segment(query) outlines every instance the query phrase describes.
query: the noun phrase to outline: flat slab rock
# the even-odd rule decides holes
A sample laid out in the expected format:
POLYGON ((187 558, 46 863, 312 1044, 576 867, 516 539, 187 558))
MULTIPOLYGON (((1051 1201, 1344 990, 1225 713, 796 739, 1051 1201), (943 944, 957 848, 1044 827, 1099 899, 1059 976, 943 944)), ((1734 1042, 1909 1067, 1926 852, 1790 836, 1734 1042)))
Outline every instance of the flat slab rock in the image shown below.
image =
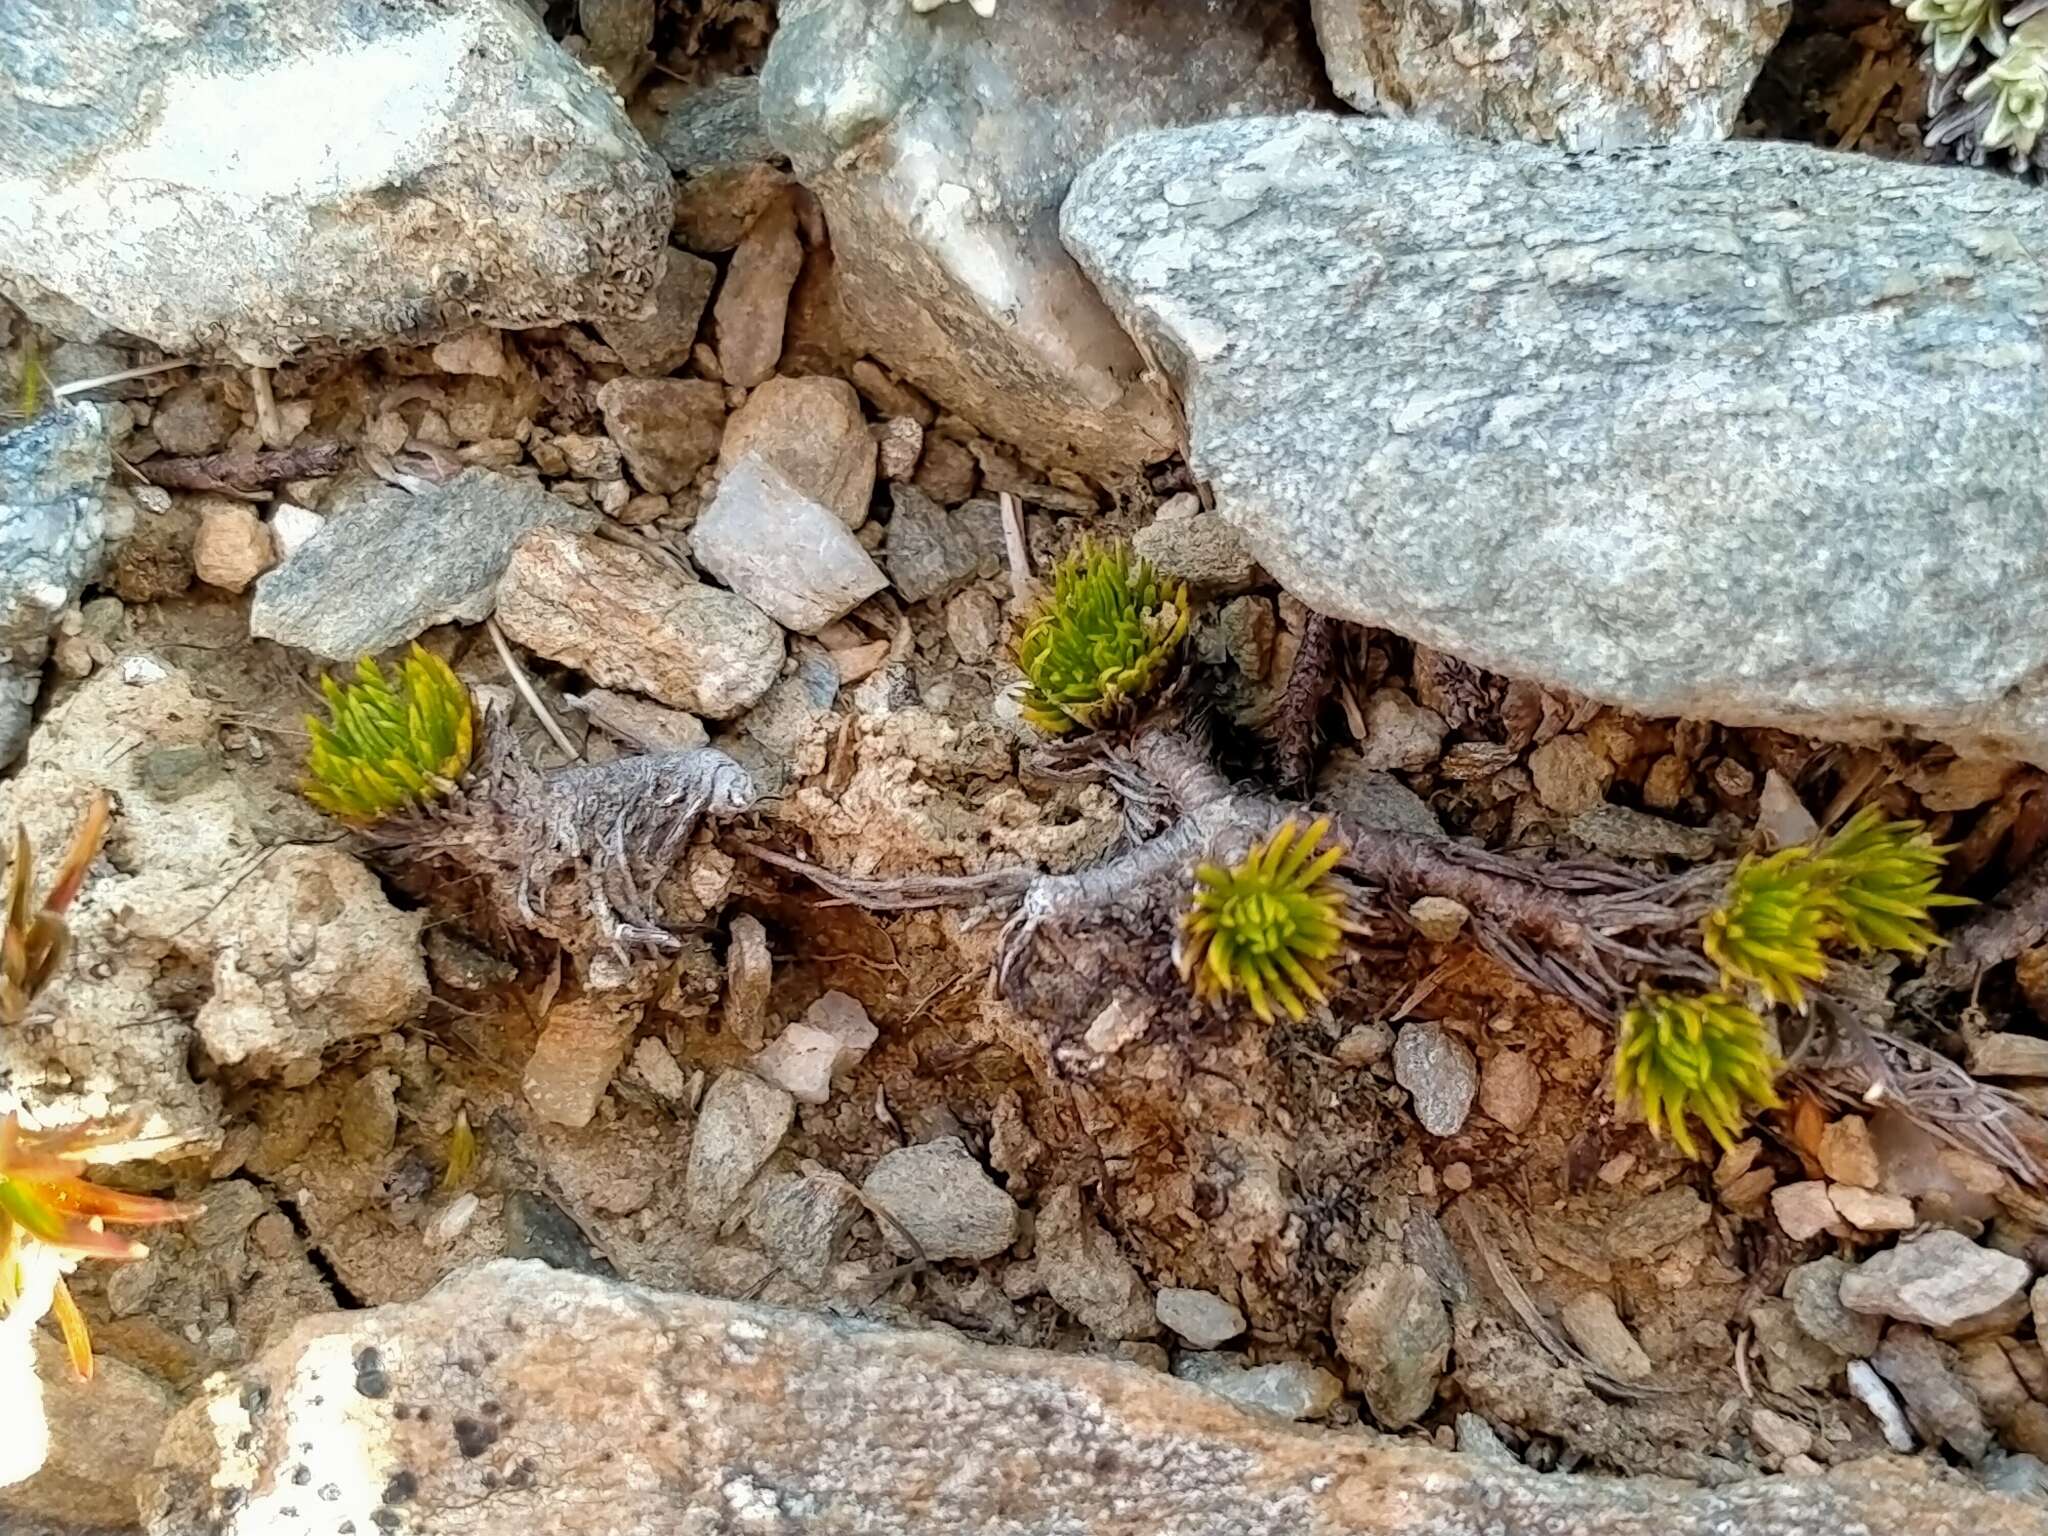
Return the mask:
POLYGON ((1192 461, 1262 564, 1316 609, 1389 628, 1505 674, 1562 685, 1652 715, 1685 715, 1850 737, 1911 728, 1971 750, 2048 762, 2048 417, 2037 408, 2048 370, 2047 203, 2017 182, 1774 143, 1706 144, 1598 155, 1455 141, 1413 124, 1307 116, 1222 122, 1128 138, 1078 177, 1062 211, 1063 238, 1134 334, 1179 378, 1190 415, 1192 461))
POLYGON ((1427 119, 1466 135, 1555 141, 1573 150, 1728 137, 1744 99, 1791 14, 1788 0, 1499 0, 1470 0, 1453 10, 1438 0, 1313 0, 1312 9, 1326 67, 1339 95, 1363 111, 1427 119))
POLYGON ((1821 1475, 1694 1489, 1668 1482, 1534 1473, 1405 1441, 1317 1432, 1243 1411, 1204 1389, 1128 1364, 1067 1354, 977 1347, 948 1332, 899 1332, 862 1323, 634 1287, 501 1260, 457 1274, 420 1300, 300 1323, 243 1372, 220 1376, 171 1423, 140 1496, 150 1536, 328 1536, 343 1524, 455 1536, 624 1536, 658 1532, 801 1531, 806 1536, 1024 1536, 1067 1531, 1139 1531, 1205 1536, 1463 1536, 1477 1530, 1610 1536, 1806 1536, 1819 1530, 2038 1536, 2046 1527, 2037 1508, 1988 1494, 1923 1462, 1861 1462, 1821 1475), (607 1426, 601 1454, 593 1454, 592 1426, 607 1426))
POLYGON ((0 288, 67 335, 124 331, 175 352, 210 350, 262 363, 313 345, 362 346, 486 324, 514 327, 635 313, 654 283, 670 225, 670 175, 600 79, 562 52, 519 0, 441 0, 432 6, 376 5, 353 0, 287 0, 251 7, 234 0, 139 0, 118 6, 27 0, 9 8, 10 47, 0 57, 0 288))

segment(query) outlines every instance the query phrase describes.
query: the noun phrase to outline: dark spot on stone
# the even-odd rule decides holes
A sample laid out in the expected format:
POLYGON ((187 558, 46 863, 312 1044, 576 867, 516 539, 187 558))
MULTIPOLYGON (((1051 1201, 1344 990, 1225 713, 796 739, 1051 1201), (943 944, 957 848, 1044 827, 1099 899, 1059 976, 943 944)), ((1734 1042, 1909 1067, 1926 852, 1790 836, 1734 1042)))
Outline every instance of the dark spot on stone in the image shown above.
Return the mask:
POLYGON ((401 1525, 401 1517, 396 1510, 386 1507, 378 1507, 370 1517, 372 1523, 385 1532, 395 1531, 401 1525))
POLYGON ((394 1419, 401 1421, 407 1420, 411 1414, 411 1410, 409 1406, 401 1404, 394 1408, 393 1413, 394 1419))
POLYGON ((502 1413, 502 1406, 497 1400, 491 1399, 483 1402, 480 1407, 480 1411, 484 1416, 496 1418, 502 1413))
POLYGON ((495 1350, 491 1349, 486 1349, 482 1351, 482 1355, 485 1365, 491 1365, 497 1363, 499 1356, 495 1350))
POLYGON ((466 1416, 455 1419, 453 1429, 461 1455, 468 1460, 480 1455, 498 1440, 500 1434, 495 1427, 466 1416))
POLYGON ((415 1497, 419 1486, 417 1477, 411 1470, 400 1470, 389 1479, 383 1493, 382 1502, 388 1505, 401 1504, 415 1497))
POLYGON ((498 1422, 501 1430, 509 1430, 517 1424, 518 1420, 514 1415, 507 1413, 500 1416, 498 1422))
POLYGON ((390 1388, 389 1378, 384 1368, 380 1353, 375 1347, 365 1347, 354 1356, 356 1376, 355 1385, 359 1394, 367 1398, 380 1399, 388 1395, 390 1388))
POLYGON ((351 1520, 342 1522, 337 1528, 337 1536, 355 1536, 355 1523, 351 1520))
POLYGON ((514 1489, 526 1489, 532 1485, 534 1478, 534 1465, 529 1459, 516 1466, 506 1479, 508 1487, 514 1489))
POLYGON ((235 1448, 239 1451, 248 1451, 254 1442, 256 1432, 252 1429, 243 1432, 236 1437, 235 1448))
POLYGON ((296 1506, 285 1506, 280 1509, 281 1518, 294 1519, 299 1515, 296 1506))
POLYGON ((253 1415, 259 1414, 266 1408, 270 1398, 270 1390, 266 1387, 253 1382, 244 1386, 240 1395, 240 1404, 243 1410, 253 1415))
POLYGON ((244 1489, 232 1488, 225 1491, 221 1499, 221 1507, 224 1513, 232 1514, 241 1508, 246 1501, 247 1495, 244 1489))
POLYGON ((1115 1451, 1106 1448, 1097 1452, 1093 1461, 1094 1471, 1105 1476, 1114 1475, 1120 1468, 1120 1459, 1115 1451))
POLYGON ((297 1486, 304 1486, 310 1482, 311 1476, 310 1469, 302 1464, 294 1466, 290 1474, 290 1481, 297 1486))
POLYGON ((617 1275, 610 1264, 594 1252, 578 1226, 560 1207, 543 1194, 521 1190, 505 1196, 501 1218, 505 1235, 501 1252, 507 1258, 536 1259, 556 1268, 606 1277, 617 1275))
POLYGON ((331 1483, 321 1487, 318 1491, 318 1497, 324 1502, 335 1502, 341 1497, 339 1486, 331 1483))
POLYGON ((492 1470, 486 1470, 481 1479, 481 1483, 486 1490, 497 1490, 500 1486, 501 1480, 498 1474, 492 1470))
POLYGON ((474 1360, 465 1357, 457 1359, 454 1363, 456 1368, 464 1373, 474 1377, 480 1374, 480 1368, 474 1360))
POLYGON ((430 1422, 432 1417, 432 1411, 428 1408, 423 1406, 415 1409, 415 1417, 418 1422, 424 1424, 430 1422))

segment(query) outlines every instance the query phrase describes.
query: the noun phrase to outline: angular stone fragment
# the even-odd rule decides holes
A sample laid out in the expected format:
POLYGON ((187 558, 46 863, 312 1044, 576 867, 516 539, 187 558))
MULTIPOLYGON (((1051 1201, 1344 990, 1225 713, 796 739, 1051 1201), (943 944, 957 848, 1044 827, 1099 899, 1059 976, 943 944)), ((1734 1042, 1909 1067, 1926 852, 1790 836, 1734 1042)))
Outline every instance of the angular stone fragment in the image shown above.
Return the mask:
POLYGON ((598 330, 606 344, 612 347, 631 374, 654 378, 671 373, 688 361, 700 322, 716 280, 717 268, 710 262, 673 247, 666 252, 664 269, 641 314, 599 322, 598 330))
POLYGON ((793 197, 782 196, 772 199, 750 223, 735 250, 712 310, 719 363, 727 383, 748 389, 766 380, 774 371, 782 350, 791 293, 803 261, 793 197))
POLYGON ((729 1070, 720 1074, 705 1095, 691 1136, 687 1175, 689 1220, 697 1228, 715 1228, 781 1142, 794 1120, 795 1103, 788 1093, 743 1071, 729 1070))
POLYGON ((523 1094, 543 1120, 577 1129, 590 1123, 631 1042, 635 1027, 633 1018, 595 996, 587 996, 550 1008, 539 1037, 522 1075, 523 1094))
POLYGON ((781 631, 757 608, 732 592, 681 579, 630 549, 589 536, 546 529, 523 542, 508 565, 498 593, 499 617, 508 636, 537 653, 579 668, 604 685, 641 691, 665 704, 716 720, 738 715, 767 692, 779 673, 785 648, 781 631))
POLYGON ((646 490, 665 494, 682 490, 697 472, 716 457, 725 423, 725 393, 719 385, 703 380, 663 379, 614 379, 598 390, 597 402, 611 436, 617 441, 635 478, 646 490))
POLYGON ((1840 1282, 1841 1301, 1851 1310, 1939 1329, 1963 1327, 1978 1318, 2007 1307, 2025 1291, 2031 1277, 2025 1260, 1978 1245, 1958 1232, 1939 1230, 1913 1237, 1867 1259, 1840 1282))
POLYGON ((1141 0, 1073 7, 1062 0, 1010 0, 1001 25, 980 27, 861 0, 807 0, 785 4, 762 77, 761 121, 826 211, 849 317, 863 347, 938 401, 1029 457, 1107 473, 1166 457, 1177 435, 1170 411, 1138 352, 1059 244, 1055 211, 1071 176, 1092 156, 1125 134, 1170 122, 1322 105, 1322 83, 1294 7, 1274 0, 1224 0, 1196 11, 1160 11, 1141 0))
POLYGON ((1463 1125, 1478 1087, 1478 1075, 1469 1047, 1438 1023, 1417 1020, 1402 1027, 1394 1051, 1395 1080, 1410 1093, 1417 1118, 1431 1135, 1453 1136, 1463 1125))
POLYGON ((340 662, 387 650, 440 623, 479 623, 493 613, 497 585, 517 544, 530 530, 545 526, 587 527, 593 516, 545 492, 536 481, 471 468, 450 481, 415 494, 365 478, 339 488, 327 504, 327 522, 288 559, 257 581, 250 616, 250 632, 340 662))
POLYGON ((884 1239, 893 1251, 930 1260, 991 1258, 1007 1249, 1017 1238, 1018 1214, 1015 1202, 996 1185, 956 1137, 942 1137, 930 1142, 892 1150, 878 1161, 862 1187, 865 1197, 894 1220, 881 1222, 884 1239))
POLYGON ((633 312, 648 292, 668 230, 670 177, 601 80, 560 50, 525 6, 505 0, 448 0, 426 8, 317 0, 249 7, 232 0, 149 0, 113 6, 32 1, 8 28, 19 44, 0 59, 0 98, 16 104, 0 123, 0 282, 39 312, 131 333, 174 353, 214 351, 268 363, 312 345, 362 348, 487 324, 520 327, 633 312))
POLYGON ((895 484, 889 488, 893 507, 882 558, 893 587, 907 601, 946 597, 977 577, 997 576, 1004 568, 1005 549, 999 504, 985 500, 970 501, 949 510, 915 486, 895 484))
POLYGON ((1534 6, 1527 0, 1470 0, 1454 11, 1430 0, 1313 0, 1312 9, 1326 67, 1339 94, 1362 111, 1426 119, 1465 135, 1554 141, 1573 151, 1727 137, 1750 87, 1784 27, 1792 7, 1784 0, 1563 0, 1534 6))
POLYGON ((807 1536, 960 1536, 966 1532, 1177 1532, 1250 1536, 1465 1536, 1474 1531, 1570 1531, 1588 1536, 1808 1536, 1818 1532, 1970 1532, 1972 1536, 2039 1536, 2039 1509, 1920 1464, 1863 1459, 1828 1473, 1700 1488, 1667 1480, 1551 1473, 1445 1453, 1422 1440, 1318 1432, 1248 1413, 1185 1381, 1080 1354, 982 1348, 947 1330, 897 1331, 869 1322, 724 1301, 501 1262, 462 1271, 416 1302, 309 1318, 247 1368, 212 1381, 168 1429, 140 1497, 149 1536, 330 1536, 344 1522, 367 1534, 398 1511, 406 1528, 487 1535, 537 1529, 573 1536, 648 1530, 800 1529, 807 1536))
POLYGON ((807 496, 771 465, 751 456, 725 473, 714 500, 692 531, 693 554, 705 571, 718 578, 788 629, 813 635, 888 584, 882 572, 834 511, 807 496))
POLYGON ((730 470, 752 454, 781 473, 798 491, 830 508, 848 528, 857 529, 865 521, 876 475, 877 450, 865 423, 857 392, 842 379, 815 377, 773 378, 758 386, 728 421, 717 453, 722 472, 730 470))
POLYGON ((1155 1313, 1160 1323, 1196 1349, 1214 1349, 1243 1333, 1247 1321, 1240 1309, 1211 1292, 1177 1287, 1160 1288, 1155 1297, 1155 1313))
POLYGON ((1480 666, 1577 690, 1639 711, 1855 736, 1895 722, 1975 752, 2048 761, 2048 637, 2029 594, 2048 591, 2048 436, 2031 381, 2048 373, 2048 278, 2031 254, 2048 246, 2048 207, 2017 182, 1756 141, 1570 157, 1540 146, 1467 144, 1400 123, 1303 117, 1219 123, 1125 139, 1078 177, 1061 216, 1067 245, 1189 401, 1192 462, 1262 565, 1317 610, 1392 629, 1480 666))
POLYGON ((1398 1429, 1419 1419, 1433 1404, 1451 1344, 1451 1322, 1440 1288, 1425 1269, 1410 1263, 1388 1263, 1362 1271, 1341 1290, 1333 1302, 1331 1326, 1338 1352, 1355 1369, 1354 1385, 1363 1393, 1377 1422, 1386 1429, 1398 1429))

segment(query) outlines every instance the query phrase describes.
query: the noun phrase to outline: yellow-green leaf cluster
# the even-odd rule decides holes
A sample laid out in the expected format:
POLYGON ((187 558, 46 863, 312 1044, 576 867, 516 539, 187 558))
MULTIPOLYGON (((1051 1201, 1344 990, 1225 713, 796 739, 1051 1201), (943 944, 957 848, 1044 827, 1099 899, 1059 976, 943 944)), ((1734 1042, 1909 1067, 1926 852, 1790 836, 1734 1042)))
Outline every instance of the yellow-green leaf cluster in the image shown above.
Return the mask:
POLYGON ((1197 870, 1192 900, 1181 920, 1176 962, 1181 975, 1200 999, 1243 995, 1259 1019, 1271 1024, 1275 1005, 1298 1022, 1306 1017, 1307 1003, 1325 1003, 1330 965, 1341 949, 1344 934, 1361 931, 1352 920, 1344 888, 1329 875, 1346 850, 1338 842, 1319 849, 1330 825, 1324 818, 1303 831, 1291 817, 1235 865, 1204 864, 1197 870))
POLYGON ((313 741, 303 791, 312 803, 346 821, 367 825, 403 809, 425 807, 449 793, 469 765, 474 747, 474 720, 469 694, 447 663, 415 645, 393 676, 367 655, 358 662, 355 681, 344 686, 328 676, 321 681, 330 720, 307 719, 313 741))
POLYGON ((1887 821, 1876 807, 1865 807, 1830 839, 1740 861, 1723 902, 1703 920, 1703 948, 1721 969, 1725 988, 1751 982, 1773 1001, 1805 1009, 1804 984, 1819 982, 1827 972, 1826 945, 1840 941, 1866 953, 1880 948, 1918 956, 1941 942, 1930 920, 1934 907, 1969 905, 1968 899, 1942 894, 1937 887, 1948 848, 1933 844, 1919 821, 1887 821))
POLYGON ((1781 1066, 1769 1028, 1751 1008, 1721 993, 1688 996, 1645 989, 1634 1006, 1624 1012, 1614 1067, 1614 1085, 1618 1099, 1637 1102, 1653 1135, 1668 1135, 1688 1157, 1699 1153, 1687 1121, 1696 1118, 1720 1147, 1730 1148, 1753 1107, 1780 1107, 1773 1083, 1781 1066))
POLYGON ((1163 685, 1189 625, 1186 585, 1170 583, 1123 544, 1100 545, 1087 540, 1054 569, 1052 590, 1027 623, 1016 654, 1028 684, 1020 709, 1026 719, 1050 735, 1099 728, 1163 685))
POLYGON ((1765 857, 1747 856, 1739 863, 1721 904, 1703 920, 1703 945, 1708 956, 1721 968, 1725 986, 1737 979, 1754 983, 1772 1000, 1798 1008, 1805 1007, 1804 983, 1819 982, 1826 973, 1825 943, 1838 933, 1838 923, 1825 872, 1803 844, 1765 857))
POLYGON ((1882 949, 1919 957, 1942 942, 1929 920, 1933 908, 1971 905, 1970 899, 1941 893, 1937 887, 1950 847, 1933 844, 1919 821, 1886 821, 1875 807, 1865 807, 1825 845, 1820 859, 1832 873, 1836 917, 1842 939, 1863 954, 1882 949))

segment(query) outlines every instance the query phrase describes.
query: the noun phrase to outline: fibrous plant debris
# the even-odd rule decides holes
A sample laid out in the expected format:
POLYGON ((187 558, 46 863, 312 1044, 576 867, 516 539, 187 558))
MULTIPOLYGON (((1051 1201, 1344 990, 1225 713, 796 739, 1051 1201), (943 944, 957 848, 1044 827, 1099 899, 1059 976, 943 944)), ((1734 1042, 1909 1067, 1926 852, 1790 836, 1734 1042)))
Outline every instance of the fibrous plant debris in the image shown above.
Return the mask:
POLYGON ((678 943, 660 893, 704 816, 734 816, 754 804, 755 788, 744 767, 724 752, 708 748, 642 754, 542 773, 523 758, 509 730, 495 728, 487 716, 479 758, 451 793, 425 807, 387 819, 371 830, 388 860, 432 887, 452 888, 508 941, 536 934, 583 958, 606 952, 627 968, 634 953, 674 951, 678 943))

